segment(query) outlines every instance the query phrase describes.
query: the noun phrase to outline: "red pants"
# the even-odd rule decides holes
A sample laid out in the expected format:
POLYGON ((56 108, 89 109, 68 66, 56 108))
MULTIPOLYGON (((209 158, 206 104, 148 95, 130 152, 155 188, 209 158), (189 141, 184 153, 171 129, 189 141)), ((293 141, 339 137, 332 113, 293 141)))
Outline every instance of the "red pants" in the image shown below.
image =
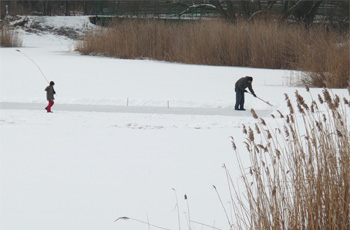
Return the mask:
POLYGON ((51 107, 53 106, 54 102, 55 101, 49 101, 49 103, 47 107, 47 112, 51 112, 51 107))

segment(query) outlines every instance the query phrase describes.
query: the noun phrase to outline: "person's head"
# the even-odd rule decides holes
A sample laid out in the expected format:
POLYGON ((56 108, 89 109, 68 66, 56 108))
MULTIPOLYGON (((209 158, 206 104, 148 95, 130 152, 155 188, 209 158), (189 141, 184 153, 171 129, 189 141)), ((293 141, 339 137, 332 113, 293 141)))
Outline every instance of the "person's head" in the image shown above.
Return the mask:
POLYGON ((55 84, 52 80, 50 83, 50 86, 54 86, 55 84))
POLYGON ((248 83, 252 83, 253 79, 251 76, 247 76, 248 82, 248 83))

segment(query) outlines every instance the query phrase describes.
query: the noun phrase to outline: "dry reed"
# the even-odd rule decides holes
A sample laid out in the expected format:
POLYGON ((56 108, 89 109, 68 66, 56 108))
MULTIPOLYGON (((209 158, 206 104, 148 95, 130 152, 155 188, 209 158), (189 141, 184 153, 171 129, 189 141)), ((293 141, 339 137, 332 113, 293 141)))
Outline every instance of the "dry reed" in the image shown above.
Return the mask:
POLYGON ((320 27, 307 29, 300 26, 292 26, 273 22, 255 21, 250 23, 240 22, 234 24, 218 20, 201 21, 181 23, 170 23, 148 20, 135 20, 137 21, 116 22, 107 28, 101 28, 87 33, 83 41, 77 45, 77 50, 84 54, 99 55, 128 59, 149 59, 196 64, 255 67, 260 68, 287 69, 296 69, 306 71, 306 79, 315 86, 343 88, 348 85, 349 73, 349 53, 350 47, 349 34, 341 34, 333 30, 320 27))
MULTIPOLYGON (((232 189, 239 205, 235 206, 235 211, 238 229, 280 229, 350 229, 350 135, 348 119, 350 108, 348 99, 341 100, 337 95, 333 95, 325 88, 323 95, 319 95, 319 102, 313 101, 310 105, 306 104, 302 96, 296 91, 297 109, 293 108, 288 95, 286 95, 287 104, 290 109, 290 114, 284 115, 280 112, 280 119, 273 116, 276 121, 277 127, 272 128, 258 119, 258 123, 255 128, 255 133, 249 127, 245 144, 250 155, 251 165, 248 170, 243 166, 237 149, 235 150, 240 168, 245 190, 244 196, 247 200, 247 205, 244 205, 244 199, 242 194, 238 192, 236 188, 232 189)), ((232 181, 229 186, 234 186, 232 181)))
POLYGON ((18 47, 22 46, 22 39, 19 34, 19 33, 9 26, 5 24, 0 24, 0 47, 18 47))

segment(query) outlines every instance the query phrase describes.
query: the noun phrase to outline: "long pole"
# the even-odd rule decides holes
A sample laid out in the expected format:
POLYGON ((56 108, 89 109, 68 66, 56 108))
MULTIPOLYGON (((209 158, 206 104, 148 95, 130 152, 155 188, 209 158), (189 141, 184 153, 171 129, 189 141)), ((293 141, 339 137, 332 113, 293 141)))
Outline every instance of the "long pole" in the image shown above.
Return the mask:
POLYGON ((37 63, 29 56, 23 52, 17 49, 16 51, 22 54, 32 61, 37 67, 40 71, 45 80, 49 83, 49 82, 41 69, 37 63))
POLYGON ((271 106, 273 106, 273 105, 269 103, 270 102, 264 100, 259 97, 256 97, 267 104, 271 106))
MULTIPOLYGON (((264 100, 259 97, 256 96, 256 98, 260 99, 262 101, 271 106, 273 106, 273 105, 269 103, 270 102, 264 100)), ((252 93, 248 92, 249 94, 254 95, 252 93)))

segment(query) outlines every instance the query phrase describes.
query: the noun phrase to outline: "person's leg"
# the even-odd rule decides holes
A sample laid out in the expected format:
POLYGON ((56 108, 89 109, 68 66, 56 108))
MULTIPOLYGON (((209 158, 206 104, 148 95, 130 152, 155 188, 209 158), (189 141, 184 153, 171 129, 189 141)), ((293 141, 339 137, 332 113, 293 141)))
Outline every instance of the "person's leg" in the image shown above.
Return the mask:
POLYGON ((240 110, 244 110, 244 106, 245 98, 244 91, 241 91, 241 96, 240 107, 239 108, 240 110))
POLYGON ((49 103, 47 107, 47 112, 51 112, 51 107, 53 106, 54 102, 55 101, 49 101, 49 103))
POLYGON ((45 109, 46 109, 48 113, 50 110, 50 101, 48 101, 48 104, 45 109))
POLYGON ((236 95, 236 99, 235 110, 238 110, 239 108, 240 103, 241 99, 240 89, 239 91, 239 89, 235 89, 236 95))

